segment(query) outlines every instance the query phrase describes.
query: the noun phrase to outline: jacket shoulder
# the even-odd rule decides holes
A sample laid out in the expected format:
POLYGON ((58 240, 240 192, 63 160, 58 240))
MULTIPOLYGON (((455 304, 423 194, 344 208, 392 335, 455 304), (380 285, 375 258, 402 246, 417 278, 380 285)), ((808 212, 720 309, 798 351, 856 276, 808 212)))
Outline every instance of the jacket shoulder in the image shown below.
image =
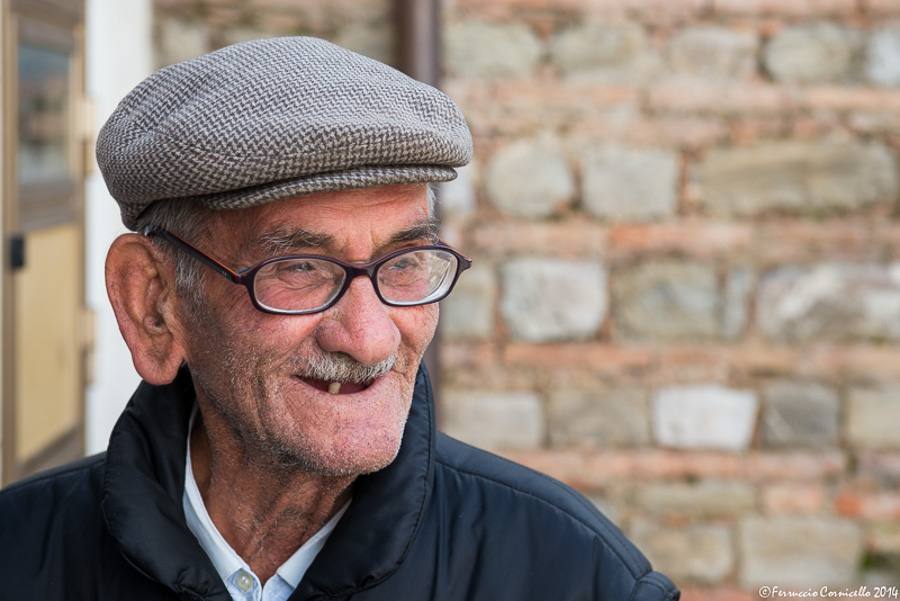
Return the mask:
POLYGON ((99 483, 105 461, 105 453, 100 453, 28 477, 0 489, 0 506, 8 504, 16 504, 37 497, 49 497, 55 499, 61 499, 70 497, 65 491, 70 491, 74 488, 83 488, 90 483, 99 488, 99 483))
POLYGON ((37 556, 48 536, 66 534, 56 541, 66 547, 81 544, 87 545, 103 528, 95 530, 102 519, 100 513, 101 485, 105 455, 97 455, 37 474, 12 484, 0 491, 0 551, 18 549, 17 553, 10 556, 14 563, 35 565, 40 563, 37 556))
POLYGON ((548 561, 558 561, 563 567, 580 565, 579 572, 592 569, 601 587, 611 586, 617 593, 610 596, 609 591, 597 598, 615 598, 617 594, 635 600, 670 600, 678 598, 678 591, 667 577, 654 571, 646 558, 609 519, 600 512, 592 502, 570 487, 546 475, 439 433, 436 452, 436 482, 442 483, 462 509, 458 509, 458 516, 474 510, 479 516, 471 523, 486 527, 491 524, 504 530, 503 539, 515 548, 520 557, 530 553, 536 562, 546 565, 548 561), (587 564, 579 564, 582 559, 591 557, 587 564))
POLYGON ((547 475, 489 452, 474 447, 445 435, 439 434, 436 460, 438 464, 455 473, 459 477, 480 481, 481 485, 497 490, 506 490, 521 502, 530 502, 547 513, 557 515, 557 519, 574 521, 590 532, 616 543, 622 543, 622 552, 636 564, 644 564, 644 558, 627 540, 617 527, 580 493, 561 482, 547 475))

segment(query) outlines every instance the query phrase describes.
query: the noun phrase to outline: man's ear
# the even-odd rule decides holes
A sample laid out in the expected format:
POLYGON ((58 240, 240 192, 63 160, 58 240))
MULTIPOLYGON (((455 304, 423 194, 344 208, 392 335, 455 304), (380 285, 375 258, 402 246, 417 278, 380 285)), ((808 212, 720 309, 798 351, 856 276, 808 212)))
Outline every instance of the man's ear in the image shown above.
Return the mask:
POLYGON ((106 263, 106 279, 107 291, 121 332, 131 352, 134 366, 142 378, 152 384, 168 384, 174 379, 185 356, 180 334, 183 330, 179 312, 173 270, 165 261, 163 253, 145 235, 125 234, 115 240, 109 250, 106 263))

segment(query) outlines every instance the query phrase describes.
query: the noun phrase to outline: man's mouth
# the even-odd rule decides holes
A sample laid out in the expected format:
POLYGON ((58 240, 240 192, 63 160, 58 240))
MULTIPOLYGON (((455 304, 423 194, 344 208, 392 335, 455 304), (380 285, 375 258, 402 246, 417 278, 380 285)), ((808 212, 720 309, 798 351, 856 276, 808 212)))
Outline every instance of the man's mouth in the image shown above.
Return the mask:
POLYGON ((361 383, 353 382, 330 381, 310 378, 299 378, 304 382, 312 387, 333 395, 344 394, 351 394, 362 391, 368 388, 372 382, 361 383))
POLYGON ((324 353, 310 359, 306 366, 297 371, 296 376, 306 384, 321 391, 335 395, 339 394, 343 395, 357 393, 365 390, 380 378, 392 370, 396 362, 396 356, 392 355, 388 358, 375 364, 365 365, 355 360, 347 354, 341 353, 324 353))

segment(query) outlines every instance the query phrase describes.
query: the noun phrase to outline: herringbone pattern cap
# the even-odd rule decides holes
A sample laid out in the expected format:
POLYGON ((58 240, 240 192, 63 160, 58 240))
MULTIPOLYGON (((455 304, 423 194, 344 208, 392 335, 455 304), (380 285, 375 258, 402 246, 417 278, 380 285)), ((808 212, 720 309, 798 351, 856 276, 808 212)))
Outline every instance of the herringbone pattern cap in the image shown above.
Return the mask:
POLYGON ((445 181, 455 178, 455 169, 471 160, 472 140, 460 109, 444 94, 381 63, 316 38, 294 37, 257 40, 234 45, 160 70, 138 85, 118 106, 100 132, 97 143, 97 159, 109 190, 120 206, 123 222, 131 229, 144 209, 156 200, 191 198, 210 208, 230 210, 310 193, 397 184, 445 181))

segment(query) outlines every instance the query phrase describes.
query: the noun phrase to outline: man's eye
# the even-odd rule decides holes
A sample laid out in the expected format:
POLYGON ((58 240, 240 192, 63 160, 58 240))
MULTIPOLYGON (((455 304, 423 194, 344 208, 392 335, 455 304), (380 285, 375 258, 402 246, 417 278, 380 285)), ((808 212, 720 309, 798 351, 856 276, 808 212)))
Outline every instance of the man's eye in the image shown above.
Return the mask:
POLYGON ((292 262, 285 265, 281 268, 287 271, 302 272, 310 272, 319 269, 318 265, 308 261, 302 262, 292 262))
POLYGON ((286 286, 297 288, 308 288, 332 283, 340 274, 329 264, 321 261, 309 260, 276 261, 270 265, 270 269, 266 277, 276 279, 286 286))
POLYGON ((400 271, 402 270, 414 268, 415 267, 414 262, 407 258, 403 258, 393 263, 389 267, 389 269, 400 271))

